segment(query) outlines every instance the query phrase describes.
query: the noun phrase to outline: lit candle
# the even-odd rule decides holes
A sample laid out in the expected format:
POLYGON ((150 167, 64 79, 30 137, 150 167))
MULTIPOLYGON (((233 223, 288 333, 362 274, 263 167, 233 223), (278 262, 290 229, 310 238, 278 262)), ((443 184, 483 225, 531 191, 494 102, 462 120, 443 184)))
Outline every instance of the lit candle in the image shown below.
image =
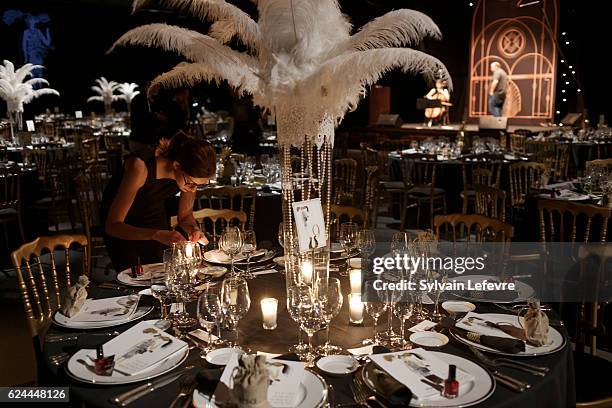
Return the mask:
POLYGON ((356 294, 361 294, 361 270, 359 269, 352 269, 350 272, 350 281, 351 293, 356 294))
POLYGON ((363 323, 363 314, 364 306, 361 300, 361 294, 350 294, 349 297, 350 319, 350 323, 355 324, 359 324, 363 323))
POLYGON ((310 285, 312 281, 313 273, 313 265, 311 261, 309 260, 304 260, 301 265, 301 267, 302 279, 305 284, 310 285))
POLYGON ((264 330, 274 330, 277 326, 277 314, 278 300, 274 298, 265 298, 260 301, 261 306, 263 325, 264 330))
POLYGON ((185 254, 186 258, 191 258, 193 255, 193 248, 191 242, 189 242, 185 244, 185 254))

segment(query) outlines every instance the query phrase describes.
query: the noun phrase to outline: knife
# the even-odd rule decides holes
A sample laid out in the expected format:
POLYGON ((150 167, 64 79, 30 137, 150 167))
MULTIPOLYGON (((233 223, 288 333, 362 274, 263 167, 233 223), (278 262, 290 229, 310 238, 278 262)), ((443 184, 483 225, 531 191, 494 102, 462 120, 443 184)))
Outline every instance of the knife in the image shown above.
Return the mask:
POLYGON ((111 398, 111 403, 124 407, 148 394, 161 388, 175 381, 182 376, 186 369, 183 369, 176 373, 168 375, 154 381, 151 381, 111 398))

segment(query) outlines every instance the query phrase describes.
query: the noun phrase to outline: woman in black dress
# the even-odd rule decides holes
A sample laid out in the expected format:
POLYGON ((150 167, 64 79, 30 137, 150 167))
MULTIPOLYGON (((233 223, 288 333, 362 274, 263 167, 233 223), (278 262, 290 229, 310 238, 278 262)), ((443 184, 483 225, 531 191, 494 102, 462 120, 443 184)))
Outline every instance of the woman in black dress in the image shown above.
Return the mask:
POLYGON ((180 131, 170 140, 162 139, 157 148, 143 149, 127 156, 122 169, 112 177, 105 190, 101 206, 101 217, 105 230, 105 241, 110 258, 117 272, 136 265, 139 257, 142 263, 150 263, 161 262, 164 247, 186 240, 179 232, 171 230, 168 216, 166 212, 165 201, 180 192, 178 215, 179 226, 189 235, 189 240, 206 243, 206 239, 193 216, 193 206, 197 187, 208 183, 209 179, 214 176, 216 168, 216 158, 214 148, 207 142, 195 139, 180 131))

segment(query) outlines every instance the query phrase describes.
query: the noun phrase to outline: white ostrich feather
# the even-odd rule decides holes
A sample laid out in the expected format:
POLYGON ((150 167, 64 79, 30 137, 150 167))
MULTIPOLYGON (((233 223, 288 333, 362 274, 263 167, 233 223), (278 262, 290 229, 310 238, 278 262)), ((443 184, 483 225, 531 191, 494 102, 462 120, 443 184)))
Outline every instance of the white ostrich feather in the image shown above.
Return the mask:
MULTIPOLYGON (((257 53, 262 51, 261 33, 257 24, 249 15, 237 7, 222 0, 160 0, 160 5, 172 8, 180 12, 187 12, 203 21, 211 21, 224 20, 231 21, 232 37, 235 35, 248 47, 253 51, 257 53)), ((133 4, 133 11, 137 10, 147 3, 147 0, 135 0, 133 4)), ((211 35, 224 43, 221 39, 211 35)))
POLYGON ((92 96, 86 100, 88 102, 95 101, 99 101, 109 105, 113 102, 121 98, 122 97, 114 92, 119 89, 119 84, 115 81, 108 81, 104 76, 95 80, 98 85, 91 86, 91 90, 93 90, 97 95, 92 96))
MULTIPOLYGON (((152 24, 134 29, 123 35, 113 46, 133 44, 158 47, 179 53, 193 63, 182 63, 153 81, 165 86, 189 86, 201 81, 218 82, 225 80, 234 88, 253 95, 255 103, 276 112, 280 144, 300 144, 307 138, 320 140, 321 135, 333 135, 333 128, 343 117, 347 110, 354 109, 368 86, 374 83, 388 70, 399 68, 408 73, 420 73, 431 79, 436 75, 450 80, 447 70, 439 60, 422 52, 403 47, 417 43, 427 36, 439 38, 441 33, 431 19, 422 13, 409 10, 396 10, 376 19, 351 36, 351 24, 341 11, 336 0, 258 0, 259 19, 256 23, 242 12, 222 0, 159 0, 164 4, 214 22, 208 36, 194 31, 162 24, 152 24), (235 36, 257 45, 258 52, 253 56, 235 51, 224 45, 235 36)), ((134 7, 139 8, 145 0, 135 0, 134 7)))
POLYGON ((49 85, 47 80, 40 78, 25 79, 32 75, 33 70, 39 68, 45 68, 39 65, 26 64, 17 69, 12 62, 5 60, 0 67, 0 96, 7 104, 7 110, 10 112, 23 112, 24 105, 29 103, 34 99, 40 96, 48 94, 60 95, 56 90, 49 88, 34 89, 34 85, 38 84, 49 85))
POLYGON ((127 104, 131 104, 132 100, 141 92, 135 89, 138 88, 138 84, 125 82, 120 84, 119 85, 118 89, 120 93, 120 97, 125 100, 127 104))

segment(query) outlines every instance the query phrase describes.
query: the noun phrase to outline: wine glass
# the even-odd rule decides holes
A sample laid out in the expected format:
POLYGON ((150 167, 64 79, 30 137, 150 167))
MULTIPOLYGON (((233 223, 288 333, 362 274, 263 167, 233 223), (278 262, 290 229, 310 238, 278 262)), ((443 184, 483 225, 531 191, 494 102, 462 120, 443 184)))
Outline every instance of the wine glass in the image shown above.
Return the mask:
POLYGON ((209 286, 203 294, 204 306, 208 312, 215 320, 215 325, 217 329, 217 339, 212 340, 212 344, 211 345, 213 348, 225 343, 221 338, 221 327, 223 319, 223 309, 221 299, 221 294, 218 287, 213 287, 209 286))
POLYGON ((315 292, 315 296, 321 311, 322 318, 326 326, 326 341, 324 345, 318 348, 321 353, 325 355, 333 354, 342 350, 341 347, 333 345, 329 342, 329 336, 331 320, 339 314, 343 303, 343 297, 339 279, 335 278, 325 278, 317 280, 314 288, 315 292))
MULTIPOLYGON (((374 291, 377 293, 369 293, 367 301, 365 303, 365 309, 367 314, 371 316, 374 321, 373 327, 374 331, 374 335, 373 338, 363 340, 363 344, 380 344, 382 340, 379 335, 377 329, 378 320, 384 313, 387 309, 387 304, 380 297, 380 291, 374 291)), ((366 284, 366 288, 374 287, 373 286, 374 281, 367 281, 366 284)))
POLYGON ((298 310, 301 329, 307 333, 308 337, 308 351, 303 356, 307 367, 311 367, 314 366, 314 361, 318 356, 314 348, 312 340, 314 333, 321 329, 322 325, 324 324, 324 320, 318 300, 315 297, 310 289, 305 292, 299 291, 293 296, 299 296, 299 300, 294 300, 293 302, 298 304, 298 310))
POLYGON ((367 261, 369 262, 369 258, 374 254, 376 247, 376 240, 375 235, 373 230, 365 229, 359 231, 357 237, 357 247, 359 248, 362 258, 362 262, 367 261))
POLYGON ((439 311, 439 301, 444 287, 448 281, 448 277, 447 273, 434 271, 430 271, 429 273, 431 281, 436 283, 433 292, 434 298, 434 310, 431 317, 437 320, 442 319, 442 315, 439 311))
POLYGON ((253 279, 255 276, 251 273, 250 268, 250 261, 252 254, 256 251, 257 245, 255 232, 252 230, 246 230, 243 234, 243 240, 242 253, 247 255, 247 269, 244 275, 245 279, 253 279))
POLYGON ((390 247, 390 251, 393 256, 404 253, 408 250, 409 242, 410 241, 407 232, 395 232, 392 236, 390 247))
POLYGON ((392 308, 394 313, 396 317, 400 319, 400 339, 395 343, 402 348, 409 348, 410 344, 405 338, 405 322, 411 318, 413 314, 414 310, 414 303, 405 299, 396 299, 392 308))
POLYGON ((293 285, 287 288, 287 310, 289 315, 298 325, 298 343, 290 347, 290 351, 293 351, 300 356, 304 354, 307 350, 307 345, 303 343, 302 338, 301 320, 301 315, 299 312, 301 296, 304 296, 310 289, 306 284, 299 284, 293 285))
POLYGON ((231 264, 231 271, 229 275, 231 278, 236 276, 234 265, 234 257, 239 254, 242 248, 243 244, 243 235, 239 228, 235 226, 228 226, 225 230, 221 236, 219 240, 219 248, 228 255, 230 256, 231 264))
POLYGON ((208 344, 202 351, 201 357, 204 358, 207 353, 214 349, 214 342, 212 339, 212 332, 215 325, 218 325, 218 320, 215 315, 210 312, 207 302, 208 302, 207 295, 209 295, 205 292, 198 297, 197 308, 197 319, 201 327, 205 329, 208 334, 208 344))
POLYGON ((169 290, 166 284, 166 275, 152 275, 151 280, 151 284, 150 289, 153 296, 155 298, 159 301, 160 305, 160 320, 167 320, 167 313, 166 308, 165 301, 169 296, 169 290))
POLYGON ((348 272, 350 268, 350 257, 352 252, 357 246, 357 236, 359 229, 357 224, 351 222, 341 223, 339 235, 339 241, 341 245, 347 254, 347 261, 346 259, 347 266, 345 269, 340 271, 340 276, 348 276, 348 272))
POLYGON ((249 309, 251 301, 247 281, 239 277, 231 277, 224 280, 222 286, 222 309, 224 314, 230 321, 235 332, 235 346, 238 347, 239 343, 239 339, 238 322, 245 316, 249 309))

